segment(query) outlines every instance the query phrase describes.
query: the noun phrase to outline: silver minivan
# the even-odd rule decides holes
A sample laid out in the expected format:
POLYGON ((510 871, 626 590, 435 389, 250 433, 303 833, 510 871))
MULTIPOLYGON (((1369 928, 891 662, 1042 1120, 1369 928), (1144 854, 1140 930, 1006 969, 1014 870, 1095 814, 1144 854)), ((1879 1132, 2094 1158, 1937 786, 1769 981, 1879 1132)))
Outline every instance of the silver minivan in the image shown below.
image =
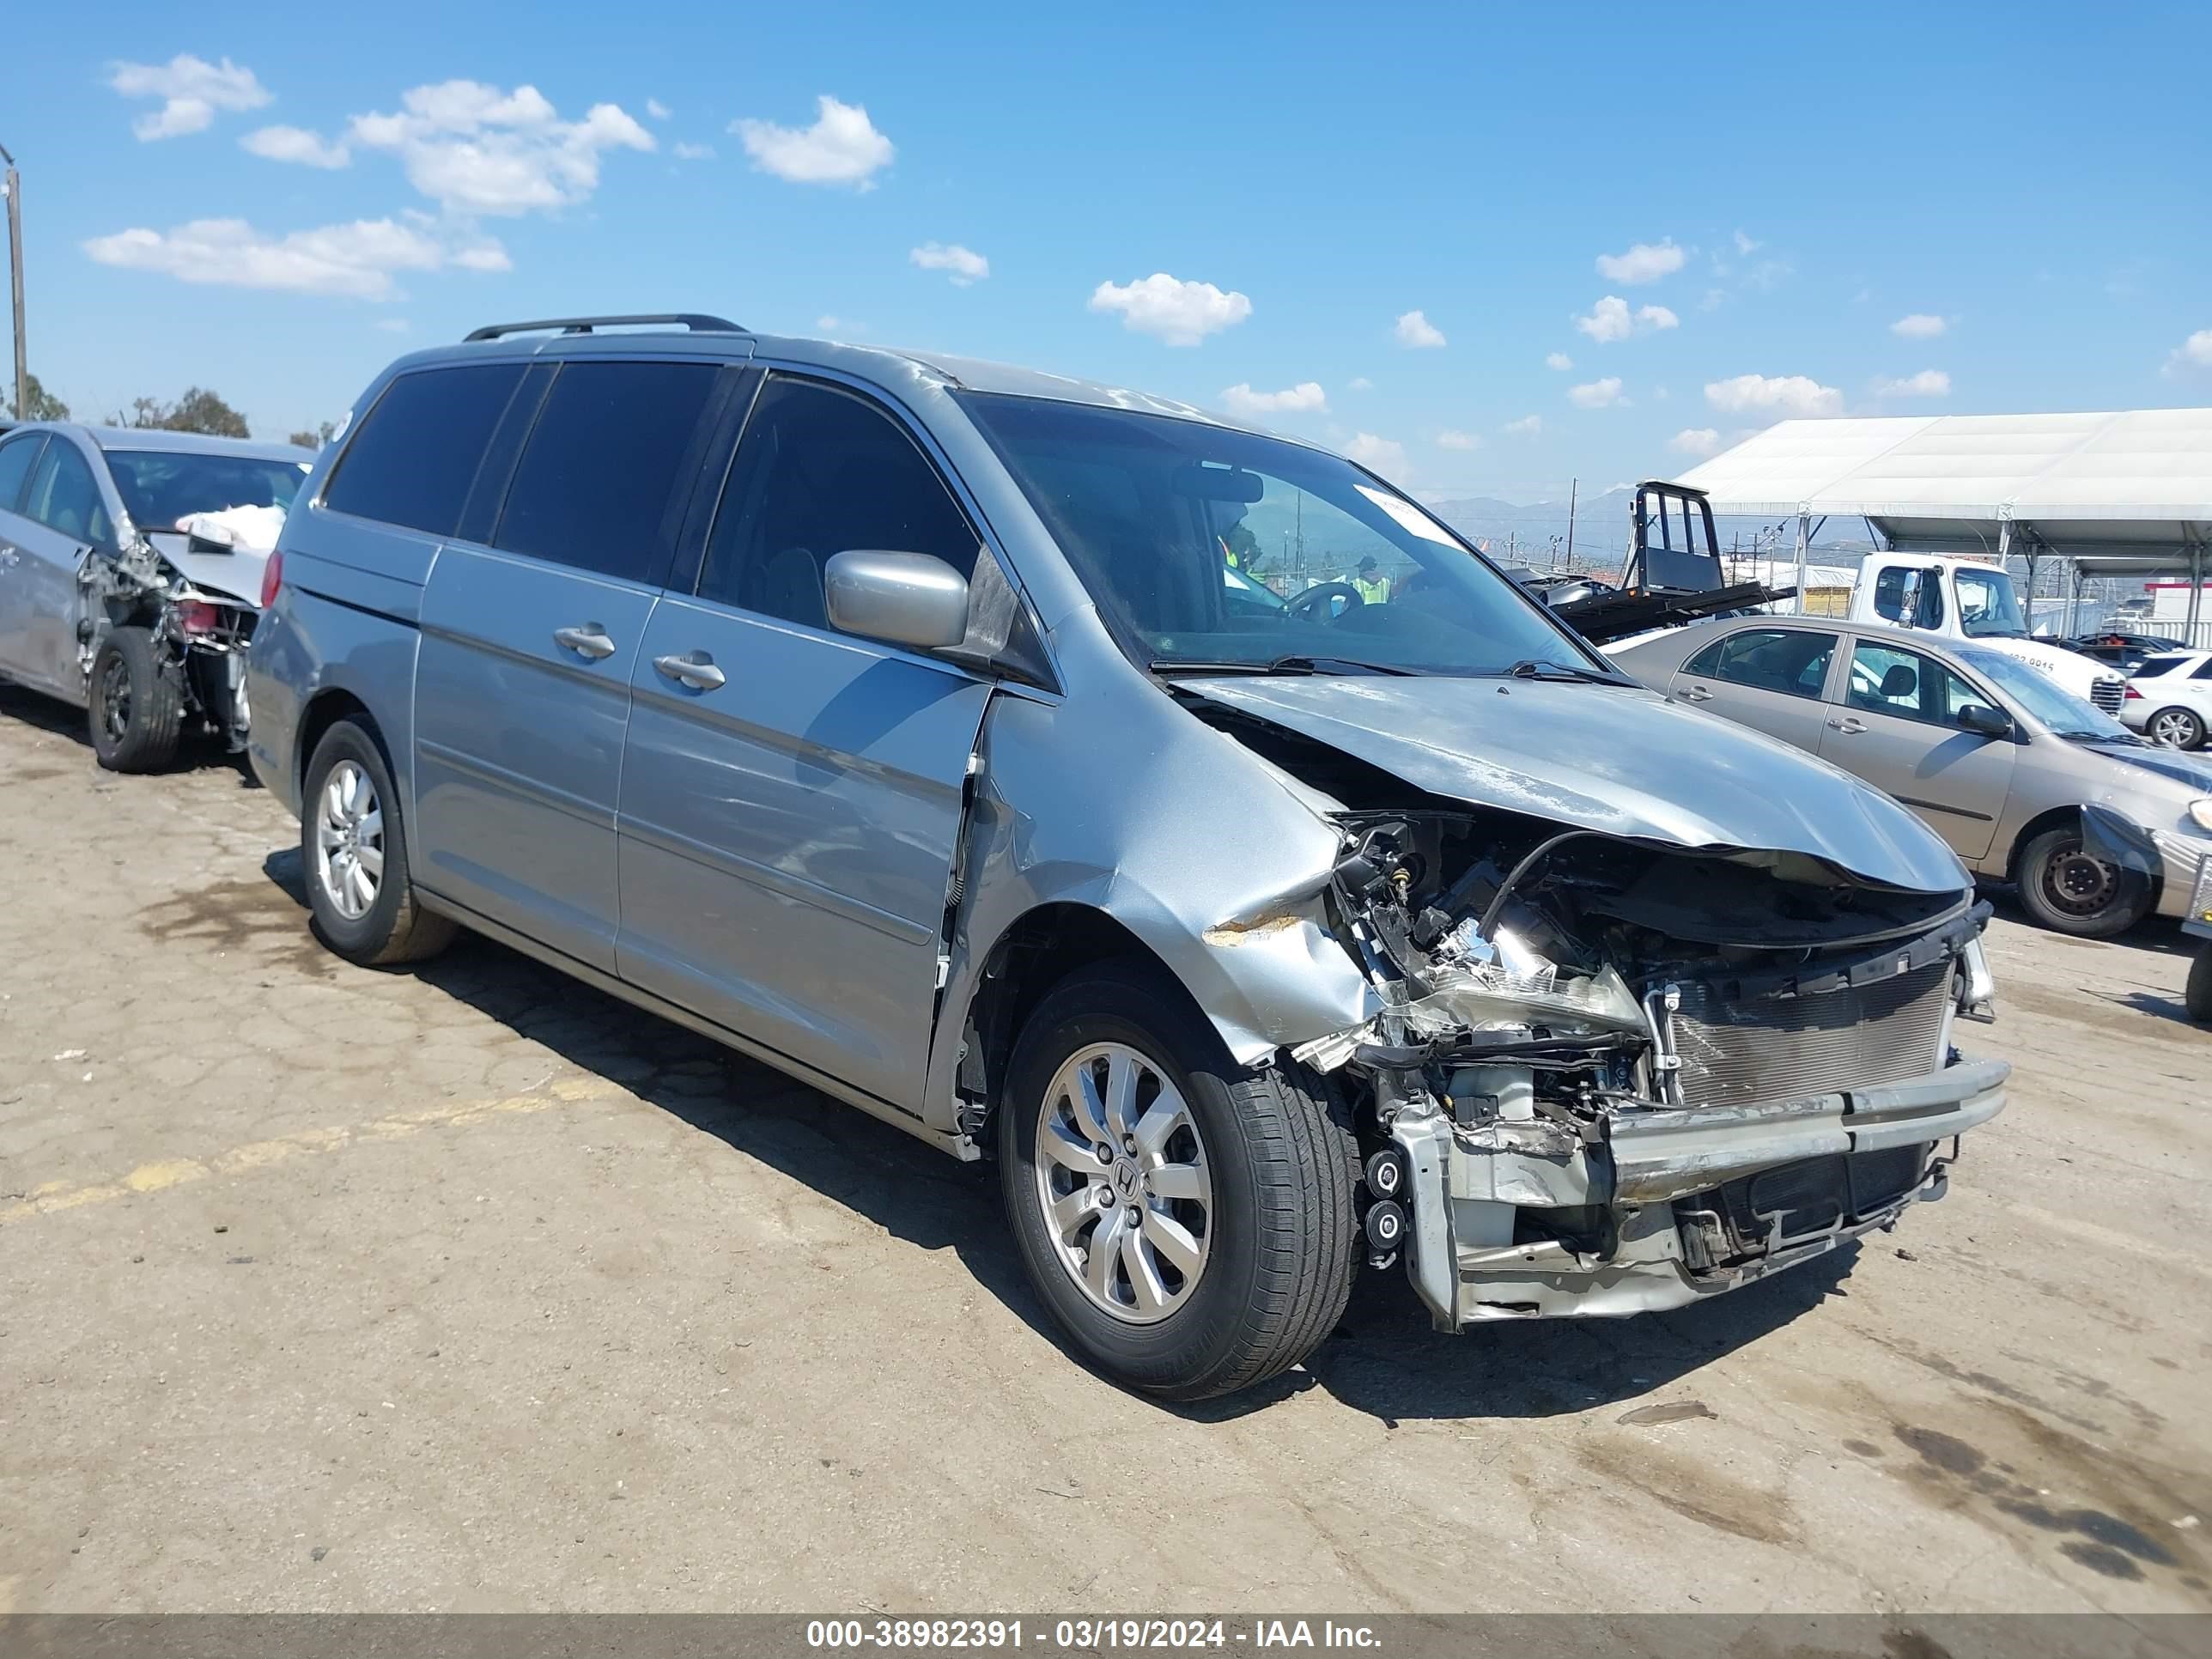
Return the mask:
POLYGON ((421 958, 465 926, 777 1066, 958 1157, 996 1158, 1016 1244, 1041 1299, 1084 1358, 1127 1386, 1186 1400, 1243 1389, 1302 1361, 1337 1323, 1359 1271, 1401 1265, 1439 1326, 1678 1307, 1820 1255, 1942 1192, 1959 1135, 2000 1110, 2008 1068, 1954 1047, 1955 1021, 1989 1011, 1980 906, 1954 852, 1904 808, 1809 757, 1635 686, 1413 500, 1345 458, 1140 393, 963 360, 759 336, 707 316, 517 324, 402 359, 369 386, 289 515, 250 667, 254 769, 298 812, 315 930, 362 964, 421 958), (1340 578, 1374 560, 1384 599, 1340 578))

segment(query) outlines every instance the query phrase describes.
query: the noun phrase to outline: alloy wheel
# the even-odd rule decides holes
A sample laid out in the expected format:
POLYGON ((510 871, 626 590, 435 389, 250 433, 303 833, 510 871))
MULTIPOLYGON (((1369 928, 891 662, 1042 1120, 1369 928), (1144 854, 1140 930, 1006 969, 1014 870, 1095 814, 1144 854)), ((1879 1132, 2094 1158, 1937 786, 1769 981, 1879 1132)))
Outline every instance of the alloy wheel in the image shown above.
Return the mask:
POLYGON ((2199 726, 2197 719, 2185 709, 2171 708, 2161 711, 2154 716, 2149 724, 2149 735, 2157 742, 2164 745, 2177 748, 2188 748, 2195 744, 2199 735, 2199 726))
POLYGON ((119 653, 111 654, 102 671, 99 690, 101 728, 110 744, 121 744, 129 730, 131 714, 131 678, 128 665, 119 653))
POLYGON ((1203 1275, 1210 1253, 1215 1200, 1205 1144, 1190 1107, 1159 1066, 1129 1045, 1109 1042, 1079 1048, 1056 1072, 1039 1107, 1034 1188, 1056 1256, 1073 1280, 1097 1307, 1126 1323, 1151 1324, 1166 1318, 1186 1304, 1203 1275))
POLYGON ((365 915, 376 901, 384 866, 384 829, 379 798, 366 769, 353 759, 342 759, 331 769, 318 801, 316 830, 316 874, 326 898, 343 917, 352 921, 365 915))

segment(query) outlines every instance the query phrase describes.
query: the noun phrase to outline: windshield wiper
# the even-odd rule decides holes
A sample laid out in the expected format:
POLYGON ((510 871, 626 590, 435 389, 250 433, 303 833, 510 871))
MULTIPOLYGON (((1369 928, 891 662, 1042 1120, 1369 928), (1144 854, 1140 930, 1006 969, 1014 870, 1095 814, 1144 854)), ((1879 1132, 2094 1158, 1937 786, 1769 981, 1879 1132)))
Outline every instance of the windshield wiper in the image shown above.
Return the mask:
POLYGON ((1155 674, 1212 675, 1216 674, 1272 675, 1310 675, 1351 672, 1402 676, 1416 673, 1413 669, 1342 657, 1295 654, 1279 657, 1267 661, 1155 659, 1148 665, 1155 674))
POLYGON ((1504 677, 1552 681, 1583 682, 1613 685, 1631 684, 1634 683, 1623 676, 1546 659, 1525 659, 1516 662, 1504 671, 1504 677))

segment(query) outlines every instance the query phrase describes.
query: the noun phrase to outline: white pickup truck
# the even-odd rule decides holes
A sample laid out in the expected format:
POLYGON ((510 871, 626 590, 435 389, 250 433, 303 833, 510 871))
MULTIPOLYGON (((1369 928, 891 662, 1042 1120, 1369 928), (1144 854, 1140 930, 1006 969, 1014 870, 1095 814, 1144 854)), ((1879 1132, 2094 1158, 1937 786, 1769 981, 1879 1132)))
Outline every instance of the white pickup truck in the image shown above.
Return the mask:
POLYGON ((1923 630, 1948 639, 1970 640, 2003 652, 2037 669, 2071 694, 2111 714, 2118 714, 2124 690, 2124 680, 2097 660, 2031 637, 2012 578, 2000 565, 1967 558, 1892 550, 1867 555, 1851 593, 1848 617, 1853 620, 1923 630))

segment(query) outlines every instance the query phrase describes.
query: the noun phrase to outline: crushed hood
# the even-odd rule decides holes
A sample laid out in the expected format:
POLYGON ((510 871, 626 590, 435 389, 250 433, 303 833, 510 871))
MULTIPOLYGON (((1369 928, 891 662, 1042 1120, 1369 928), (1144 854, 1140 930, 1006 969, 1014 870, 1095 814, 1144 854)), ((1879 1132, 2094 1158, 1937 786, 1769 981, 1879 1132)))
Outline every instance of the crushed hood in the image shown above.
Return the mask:
POLYGON ((1971 878, 1946 843, 1905 808, 1833 766, 1777 741, 1643 690, 1583 683, 1416 677, 1238 677, 1178 679, 1176 687, 1358 757, 1429 793, 1628 838, 1708 851, 1756 850, 1802 854, 1877 884, 1929 893, 1964 889, 1971 878))
POLYGON ((193 551, 189 536, 172 532, 152 532, 144 538, 160 556, 194 586, 208 592, 229 597, 256 606, 270 549, 240 545, 227 552, 193 551))

